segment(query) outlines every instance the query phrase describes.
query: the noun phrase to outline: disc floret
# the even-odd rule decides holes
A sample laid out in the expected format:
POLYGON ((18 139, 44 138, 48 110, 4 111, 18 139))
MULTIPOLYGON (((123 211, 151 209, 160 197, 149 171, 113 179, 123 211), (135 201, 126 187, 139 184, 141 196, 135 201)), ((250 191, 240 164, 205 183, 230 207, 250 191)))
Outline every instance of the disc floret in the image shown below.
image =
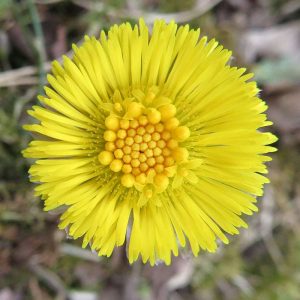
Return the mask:
POLYGON ((165 104, 158 107, 148 107, 136 102, 131 102, 127 107, 126 113, 122 116, 117 115, 112 112, 106 117, 105 122, 106 129, 103 135, 105 143, 103 151, 99 154, 98 158, 101 164, 110 168, 112 172, 121 173, 120 183, 127 188, 135 187, 140 191, 147 185, 151 184, 158 193, 164 191, 168 186, 171 178, 175 174, 169 170, 175 167, 180 163, 188 159, 188 150, 179 144, 186 140, 190 134, 189 128, 185 126, 180 126, 180 122, 176 117, 176 107, 172 104, 165 104))

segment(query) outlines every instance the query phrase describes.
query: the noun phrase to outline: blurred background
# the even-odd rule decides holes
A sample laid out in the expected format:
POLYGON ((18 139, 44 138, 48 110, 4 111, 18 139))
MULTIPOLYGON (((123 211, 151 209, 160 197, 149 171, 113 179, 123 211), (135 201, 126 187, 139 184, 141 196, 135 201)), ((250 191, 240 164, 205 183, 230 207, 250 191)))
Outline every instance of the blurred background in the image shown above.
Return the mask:
POLYGON ((0 0, 0 300, 24 299, 119 300, 183 300, 296 300, 300 299, 300 109, 300 0, 295 0, 133 0, 108 0, 104 1, 82 0, 26 0, 20 1, 0 0), (128 264, 123 249, 117 249, 111 259, 101 258, 88 250, 81 249, 79 241, 70 240, 66 233, 57 229, 58 215, 43 212, 41 201, 33 196, 33 185, 29 183, 27 172, 30 163, 21 157, 20 152, 32 138, 20 127, 29 120, 25 110, 36 103, 36 94, 41 93, 50 61, 66 53, 71 56, 71 43, 82 43, 84 34, 98 35, 100 30, 109 28, 112 24, 127 21, 134 23, 142 15, 150 25, 155 18, 175 19, 178 23, 189 23, 192 28, 201 27, 202 31, 211 38, 216 37, 225 47, 234 50, 231 65, 245 66, 256 74, 256 78, 262 91, 261 96, 269 105, 269 118, 275 123, 271 130, 279 136, 278 152, 273 155, 274 160, 270 165, 271 184, 266 186, 264 198, 258 200, 260 211, 249 219, 249 230, 242 230, 240 236, 231 237, 231 244, 225 247, 221 246, 216 254, 201 253, 198 258, 193 258, 187 251, 175 259, 170 267, 159 265, 153 268, 137 263, 132 266, 128 264))

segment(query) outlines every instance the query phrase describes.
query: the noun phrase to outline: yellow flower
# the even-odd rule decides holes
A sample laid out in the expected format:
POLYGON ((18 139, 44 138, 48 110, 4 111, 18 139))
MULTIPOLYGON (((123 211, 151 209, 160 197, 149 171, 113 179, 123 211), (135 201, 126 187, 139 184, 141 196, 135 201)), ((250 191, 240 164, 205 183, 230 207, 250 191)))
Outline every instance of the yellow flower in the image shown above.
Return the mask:
POLYGON ((170 265, 172 252, 177 257, 179 247, 185 247, 187 242, 195 257, 201 249, 213 252, 217 249, 217 239, 229 243, 225 233, 237 235, 239 227, 248 227, 240 215, 257 211, 256 196, 262 195, 263 184, 269 181, 262 174, 267 172, 265 164, 270 158, 264 154, 276 150, 268 145, 277 139, 271 134, 257 130, 271 124, 263 113, 268 107, 257 95, 259 91, 255 82, 247 82, 253 74, 245 74, 245 69, 230 67, 227 63, 232 53, 213 40, 208 41, 206 37, 199 37, 200 30, 190 30, 188 25, 178 27, 174 22, 167 24, 161 20, 155 22, 152 35, 142 20, 132 28, 129 23, 112 26, 107 35, 101 31, 100 39, 86 37, 82 47, 73 46, 74 58, 64 57, 62 65, 53 61, 52 75, 48 75, 50 87, 45 87, 46 96, 39 96, 40 106, 35 106, 29 112, 40 124, 24 125, 25 129, 39 134, 24 152, 24 156, 37 159, 30 169, 31 181, 40 183, 34 190, 44 201, 46 210, 51 210, 61 206, 65 207, 59 228, 69 227, 69 234, 75 238, 83 237, 83 247, 89 245, 101 255, 110 256, 116 246, 122 246, 127 239, 129 262, 134 262, 140 255, 143 262, 149 261, 152 266, 159 259, 170 265))

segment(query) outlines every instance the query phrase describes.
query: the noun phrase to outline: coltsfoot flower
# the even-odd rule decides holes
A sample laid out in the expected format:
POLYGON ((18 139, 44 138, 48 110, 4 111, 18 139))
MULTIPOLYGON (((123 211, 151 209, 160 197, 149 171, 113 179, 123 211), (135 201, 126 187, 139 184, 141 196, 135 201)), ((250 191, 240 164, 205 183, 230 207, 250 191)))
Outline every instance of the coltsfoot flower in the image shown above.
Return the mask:
POLYGON ((61 218, 60 228, 69 228, 69 234, 74 238, 83 237, 83 247, 89 245, 101 255, 110 256, 116 246, 121 246, 127 241, 129 262, 133 262, 141 256, 143 263, 148 262, 152 265, 159 259, 170 265, 172 252, 177 257, 179 247, 190 247, 194 255, 198 255, 200 249, 214 252, 217 248, 217 239, 229 243, 225 234, 239 234, 238 228, 247 226, 240 216, 257 211, 256 196, 262 195, 263 184, 269 180, 261 174, 267 173, 265 162, 271 160, 265 154, 276 149, 268 145, 277 139, 270 133, 262 132, 257 129, 271 124, 263 113, 268 107, 257 95, 259 91, 255 82, 247 82, 253 74, 244 74, 246 70, 228 66, 231 52, 206 37, 199 37, 200 30, 190 30, 188 25, 179 27, 173 22, 167 24, 161 20, 156 21, 151 35, 142 19, 133 29, 129 23, 112 26, 107 35, 101 31, 100 39, 86 36, 83 45, 78 48, 73 45, 74 55, 72 59, 65 56, 61 66, 57 61, 53 62, 52 75, 48 75, 48 81, 51 87, 45 87, 46 96, 39 96, 40 106, 35 106, 28 113, 40 122, 32 125, 25 125, 25 129, 37 133, 36 138, 23 153, 25 157, 37 159, 29 170, 31 181, 38 183, 34 191, 44 200, 46 211, 62 206, 66 209, 61 218))

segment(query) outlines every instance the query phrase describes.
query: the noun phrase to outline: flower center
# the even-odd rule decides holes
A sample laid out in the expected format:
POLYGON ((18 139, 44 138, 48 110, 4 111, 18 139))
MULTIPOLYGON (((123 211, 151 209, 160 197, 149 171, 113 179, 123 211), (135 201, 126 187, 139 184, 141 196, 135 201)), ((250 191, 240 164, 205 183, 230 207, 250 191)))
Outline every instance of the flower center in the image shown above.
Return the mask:
POLYGON ((180 143, 189 137, 190 133, 186 126, 179 126, 179 120, 175 117, 176 111, 175 105, 168 104, 155 108, 146 108, 140 104, 132 101, 127 108, 127 113, 122 117, 116 115, 112 112, 105 120, 106 130, 103 137, 105 141, 105 150, 99 154, 99 160, 102 165, 107 165, 114 172, 122 172, 121 183, 124 187, 143 186, 147 184, 153 184, 159 192, 166 189, 169 183, 169 178, 173 176, 172 167, 188 158, 188 152, 186 148, 180 147, 180 143))

